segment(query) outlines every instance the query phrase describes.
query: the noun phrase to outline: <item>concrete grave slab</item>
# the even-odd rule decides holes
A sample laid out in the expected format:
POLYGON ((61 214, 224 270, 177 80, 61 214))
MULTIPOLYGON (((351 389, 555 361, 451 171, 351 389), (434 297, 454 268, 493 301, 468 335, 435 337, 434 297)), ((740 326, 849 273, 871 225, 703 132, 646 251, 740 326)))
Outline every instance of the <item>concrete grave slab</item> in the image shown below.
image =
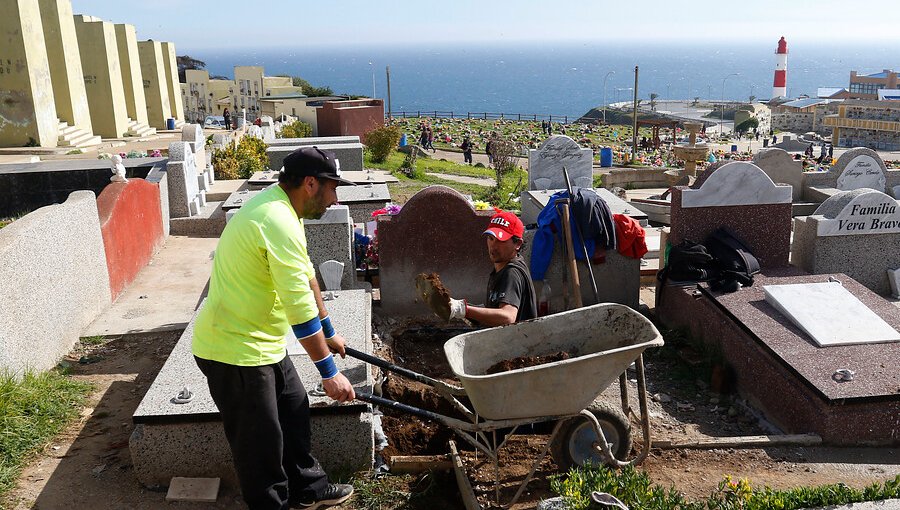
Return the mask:
MULTIPOLYGON (((217 409, 209 393, 205 378, 196 365, 190 350, 194 321, 193 318, 132 416, 136 426, 129 443, 136 475, 141 483, 149 487, 167 485, 172 476, 201 477, 220 477, 225 484, 237 485, 229 449, 217 409), (171 399, 186 386, 194 393, 191 402, 176 405, 171 399)), ((313 391, 321 379, 318 372, 304 352, 290 357, 310 397, 313 452, 327 470, 344 469, 369 469, 373 461, 374 443, 371 410, 368 404, 357 402, 338 404, 313 391)), ((345 337, 348 346, 371 354, 371 294, 360 290, 341 290, 325 304, 336 330, 345 337)), ((362 362, 349 357, 344 359, 337 357, 336 364, 358 391, 371 391, 373 381, 370 369, 362 362)))
POLYGON ((321 146, 339 144, 356 143, 360 143, 360 137, 355 136, 341 136, 319 137, 287 138, 278 138, 266 143, 271 147, 284 146, 291 146, 295 147, 304 146, 321 146))
MULTIPOLYGON (((321 147, 322 150, 334 151, 336 158, 340 161, 340 171, 363 171, 363 155, 364 145, 360 143, 343 143, 341 144, 331 144, 321 147)), ((296 145, 290 146, 271 146, 266 150, 269 157, 269 169, 273 171, 279 171, 283 166, 283 160, 287 155, 301 147, 296 145)))
POLYGON ((529 149, 528 173, 530 190, 549 189, 566 189, 566 184, 563 172, 563 166, 567 169, 572 187, 593 187, 592 167, 593 163, 593 153, 591 149, 581 147, 570 137, 563 135, 552 135, 540 145, 539 149, 529 149))
POLYGON ((355 270, 355 262, 353 248, 353 228, 348 205, 335 205, 328 208, 322 218, 315 220, 303 219, 310 259, 316 269, 317 278, 322 281, 319 265, 328 260, 336 260, 344 264, 344 275, 341 281, 342 288, 347 289, 358 288, 355 270))
POLYGON ((186 142, 174 142, 169 144, 169 161, 166 168, 168 176, 167 180, 169 195, 169 210, 171 218, 182 218, 196 215, 199 211, 199 197, 200 191, 198 181, 199 174, 190 144, 186 142))
MULTIPOLYGON (((563 189, 549 189, 547 190, 532 190, 522 191, 521 195, 521 219, 525 225, 535 224, 540 213, 548 203, 551 196, 563 189)), ((604 188, 593 188, 593 191, 598 195, 606 202, 613 214, 625 214, 640 222, 643 227, 649 225, 647 215, 635 206, 619 198, 615 194, 604 188)))
POLYGON ((763 149, 754 156, 753 163, 757 165, 775 184, 786 184, 792 186, 792 201, 798 201, 802 195, 803 175, 803 168, 800 162, 796 160, 784 150, 772 148, 774 149, 763 149))
POLYGON ((262 191, 260 190, 240 190, 232 193, 222 204, 222 210, 227 211, 234 209, 238 209, 262 191))
POLYGON ((766 301, 791 320, 801 329, 820 347, 844 345, 891 342, 900 341, 900 334, 844 288, 840 282, 823 282, 817 283, 763 286, 766 301))
POLYGON ((662 323, 668 327, 682 327, 707 347, 723 354, 723 362, 732 369, 738 392, 764 413, 766 418, 787 433, 817 433, 828 444, 896 444, 899 438, 895 419, 900 413, 900 375, 893 360, 900 359, 900 342, 858 345, 840 345, 821 349, 798 327, 765 300, 763 287, 770 285, 821 283, 833 278, 842 282, 844 288, 894 329, 900 328, 900 311, 893 303, 871 291, 845 274, 808 275, 793 267, 766 269, 755 277, 754 285, 737 292, 722 294, 711 291, 706 284, 685 287, 667 286, 660 289, 662 305, 656 308, 662 323), (855 373, 851 382, 836 376, 841 368, 855 373))
POLYGON ((386 203, 391 202, 391 196, 387 184, 380 184, 370 183, 353 186, 339 186, 337 189, 337 195, 340 205, 348 205, 351 218, 356 222, 362 222, 369 221, 373 212, 384 207, 386 203))

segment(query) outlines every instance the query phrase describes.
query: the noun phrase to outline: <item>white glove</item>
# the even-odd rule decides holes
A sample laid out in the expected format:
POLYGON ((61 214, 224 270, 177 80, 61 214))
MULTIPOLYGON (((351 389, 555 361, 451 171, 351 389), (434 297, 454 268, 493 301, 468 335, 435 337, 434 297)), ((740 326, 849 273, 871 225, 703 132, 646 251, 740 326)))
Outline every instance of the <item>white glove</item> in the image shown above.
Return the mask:
POLYGON ((467 305, 466 300, 451 299, 449 300, 450 312, 449 320, 455 319, 453 318, 464 320, 466 316, 467 305))

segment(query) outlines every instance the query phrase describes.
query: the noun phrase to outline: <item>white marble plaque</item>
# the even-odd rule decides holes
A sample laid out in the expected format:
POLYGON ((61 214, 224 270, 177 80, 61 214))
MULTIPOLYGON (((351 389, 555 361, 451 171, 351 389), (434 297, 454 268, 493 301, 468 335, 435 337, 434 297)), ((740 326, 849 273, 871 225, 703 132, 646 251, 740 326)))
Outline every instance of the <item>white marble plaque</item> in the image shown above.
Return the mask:
POLYGON ((900 334, 838 282, 823 282, 806 284, 771 285, 763 286, 766 301, 787 317, 797 326, 810 336, 819 347, 856 344, 880 343, 900 341, 900 334))
POLYGON ((873 157, 866 155, 861 155, 855 157, 849 162, 840 175, 837 180, 837 188, 844 191, 862 188, 869 188, 884 192, 886 185, 886 179, 879 163, 873 157))
POLYGON ((900 208, 897 201, 886 194, 873 190, 873 191, 856 196, 832 219, 822 218, 817 221, 817 235, 824 236, 900 233, 900 208))
POLYGON ((582 148, 570 137, 563 135, 554 135, 549 138, 537 149, 529 150, 529 189, 533 190, 544 189, 566 189, 566 183, 562 168, 566 167, 572 187, 592 187, 593 176, 592 172, 593 154, 592 149, 582 148))
POLYGON ((792 195, 792 187, 788 185, 777 185, 759 167, 752 163, 740 161, 736 161, 724 165, 716 169, 703 183, 699 189, 682 189, 682 208, 722 206, 754 205, 791 203, 792 195))

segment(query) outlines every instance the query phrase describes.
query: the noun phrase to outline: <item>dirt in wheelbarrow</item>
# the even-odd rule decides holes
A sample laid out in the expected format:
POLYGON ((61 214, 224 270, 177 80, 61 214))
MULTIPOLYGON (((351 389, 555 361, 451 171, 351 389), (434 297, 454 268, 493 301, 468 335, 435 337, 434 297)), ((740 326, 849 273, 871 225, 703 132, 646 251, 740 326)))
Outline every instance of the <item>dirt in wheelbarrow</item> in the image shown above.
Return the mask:
MULTIPOLYGON (((900 473, 900 450, 893 448, 792 447, 739 449, 723 448, 708 450, 664 449, 654 447, 641 467, 657 485, 674 488, 692 499, 706 499, 725 475, 749 478, 754 487, 770 486, 779 489, 839 483, 860 487, 892 478, 900 473)), ((645 353, 651 433, 654 442, 683 442, 697 439, 770 434, 776 432, 760 413, 734 393, 728 371, 708 355, 694 351, 684 339, 673 333, 666 335, 666 347, 645 353)), ((382 453, 388 460, 395 455, 439 455, 448 453, 447 441, 454 438, 467 467, 467 474, 482 504, 494 501, 494 466, 445 426, 405 414, 385 411, 384 428, 391 445, 382 453)), ((447 339, 469 329, 447 329, 442 325, 388 323, 389 329, 382 323, 379 331, 383 339, 379 354, 415 371, 450 382, 455 382, 441 347, 447 339)), ((537 432, 510 436, 500 455, 500 501, 506 503, 527 474, 548 439, 549 430, 537 428, 537 432)), ((384 394, 396 400, 451 416, 459 416, 448 402, 424 385, 394 376, 384 384, 384 394)), ((553 458, 542 459, 532 482, 514 509, 533 508, 539 500, 553 497, 548 478, 557 472, 553 458)), ((630 406, 639 410, 635 372, 629 369, 627 376, 630 406)), ((598 399, 610 404, 620 404, 620 387, 616 381, 598 399)), ((639 452, 642 439, 639 422, 632 420, 633 456, 639 452)), ((456 488, 452 476, 443 480, 452 485, 450 493, 456 488)))
POLYGON ((491 366, 486 370, 485 374, 489 375, 525 368, 527 368, 543 364, 565 360, 571 357, 567 352, 560 351, 556 353, 544 356, 524 356, 500 361, 491 366))

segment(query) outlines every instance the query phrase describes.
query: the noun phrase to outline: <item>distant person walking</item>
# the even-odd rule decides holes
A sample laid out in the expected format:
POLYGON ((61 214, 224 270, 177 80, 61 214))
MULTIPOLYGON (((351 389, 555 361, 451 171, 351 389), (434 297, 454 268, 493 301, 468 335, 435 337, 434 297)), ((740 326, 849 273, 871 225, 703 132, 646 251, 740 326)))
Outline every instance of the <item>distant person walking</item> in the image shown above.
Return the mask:
POLYGON ((460 147, 463 151, 464 159, 465 164, 472 164, 472 153, 473 145, 468 136, 466 136, 460 147))
POLYGON ((488 140, 486 144, 485 149, 488 159, 489 164, 493 164, 492 144, 492 140, 488 140))
POLYGON ((224 120, 225 128, 229 130, 231 129, 231 116, 229 111, 226 107, 223 112, 223 116, 224 120))
POLYGON ((433 129, 429 126, 427 129, 426 142, 425 149, 430 149, 434 152, 436 152, 436 150, 433 145, 434 137, 433 129))

